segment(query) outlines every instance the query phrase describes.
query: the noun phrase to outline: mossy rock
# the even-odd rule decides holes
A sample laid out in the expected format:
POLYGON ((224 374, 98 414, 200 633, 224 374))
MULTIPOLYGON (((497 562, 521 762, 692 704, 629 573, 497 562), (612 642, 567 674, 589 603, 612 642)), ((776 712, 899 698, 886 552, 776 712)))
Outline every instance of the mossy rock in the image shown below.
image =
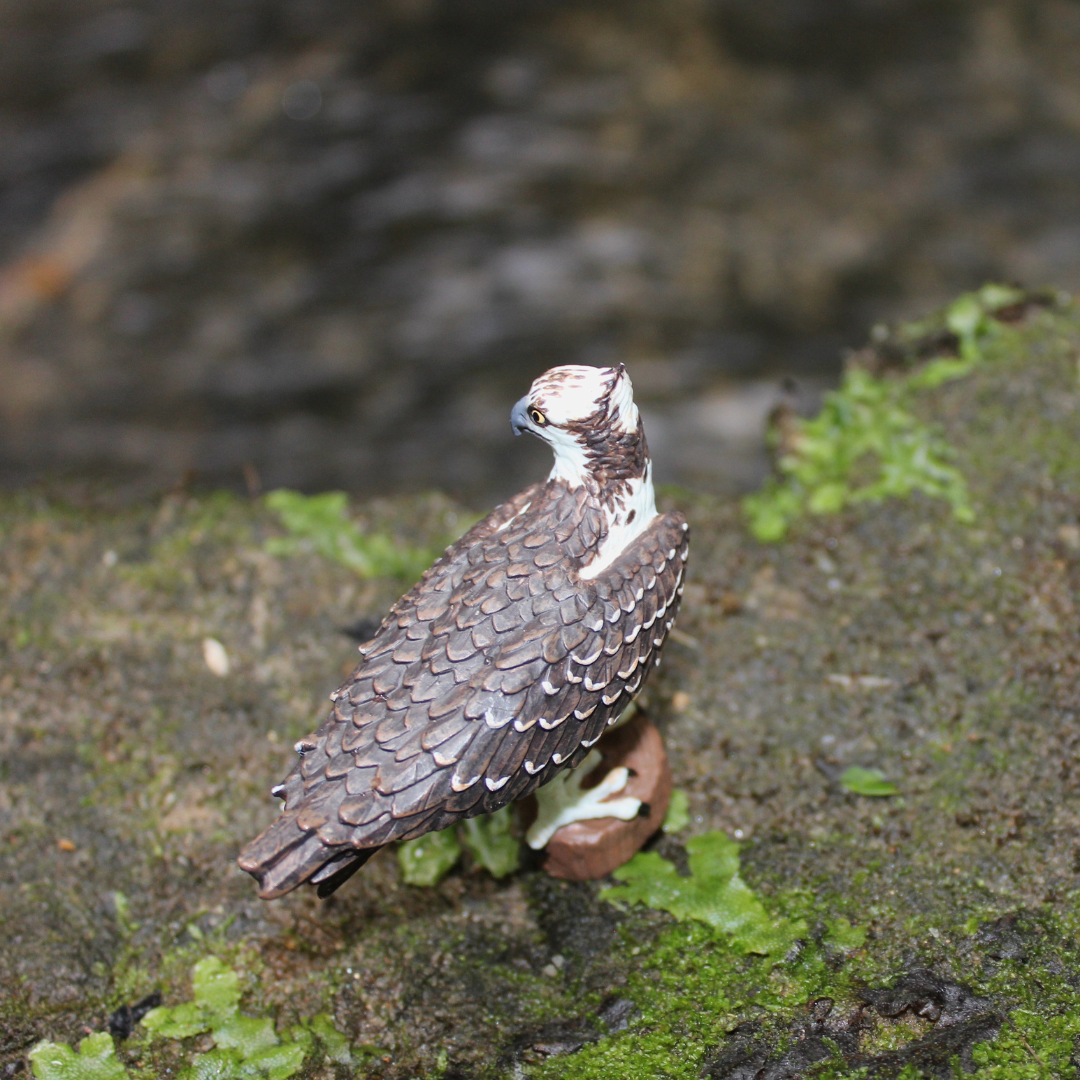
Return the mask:
MULTIPOLYGON (((243 1015, 273 1018, 278 1031, 325 1012, 352 1043, 351 1065, 312 1053, 299 1076, 723 1077, 768 1067, 778 1076, 946 1076, 965 1066, 988 1078, 1067 1075, 1080 1027, 1078 924, 1080 785, 1076 632, 1080 579, 1080 314, 1062 301, 1027 307, 985 341, 971 374, 916 395, 910 408, 952 448, 951 463, 966 480, 974 521, 958 521, 945 504, 920 495, 799 519, 780 545, 752 540, 737 504, 669 493, 692 520, 693 547, 681 629, 650 692, 649 709, 666 733, 677 786, 689 794, 689 827, 659 841, 658 853, 685 872, 685 838, 718 829, 742 841, 741 878, 772 914, 808 928, 785 956, 745 955, 709 925, 599 898, 600 886, 555 884, 530 865, 497 882, 468 856, 434 889, 404 885, 395 859, 381 855, 327 903, 305 892, 267 905, 232 862, 240 844, 273 818, 269 793, 356 654, 339 628, 382 613, 401 587, 306 553, 278 557, 265 550, 279 523, 262 502, 176 493, 139 506, 45 492, 6 496, 0 508, 1 709, 0 898, 6 942, 0 953, 0 1068, 23 1059, 39 1040, 75 1044, 120 1007, 161 988, 167 1006, 187 1001, 192 964, 213 953, 240 973, 243 1015), (225 646, 229 674, 213 674, 204 655, 207 637, 225 646), (850 769, 876 770, 884 789, 861 795, 850 769)), ((434 496, 360 507, 365 524, 415 547, 438 545, 463 509, 434 496)), ((131 1076, 179 1070, 199 1047, 138 1032, 116 1049, 131 1076)))

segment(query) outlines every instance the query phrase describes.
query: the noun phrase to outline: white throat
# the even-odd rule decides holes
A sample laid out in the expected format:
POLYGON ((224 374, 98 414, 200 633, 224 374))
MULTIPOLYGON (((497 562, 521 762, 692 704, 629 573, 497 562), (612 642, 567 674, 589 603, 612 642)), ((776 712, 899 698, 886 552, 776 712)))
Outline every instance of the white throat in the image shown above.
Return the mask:
POLYGON ((567 432, 555 429, 551 429, 545 433, 545 440, 554 452, 554 463, 547 480, 561 480, 571 488, 576 488, 585 484, 588 474, 586 450, 577 439, 567 432))

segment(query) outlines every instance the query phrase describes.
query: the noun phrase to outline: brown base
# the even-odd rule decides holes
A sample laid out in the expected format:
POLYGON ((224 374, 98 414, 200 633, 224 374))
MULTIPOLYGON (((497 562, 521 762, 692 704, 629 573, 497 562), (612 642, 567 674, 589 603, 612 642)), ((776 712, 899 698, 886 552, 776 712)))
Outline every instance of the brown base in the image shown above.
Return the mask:
MULTIPOLYGON (((626 821, 615 818, 604 818, 578 822, 560 828, 547 844, 544 869, 555 878, 576 881, 594 880, 603 877, 629 860, 661 825, 665 817, 672 790, 672 776, 661 736, 655 726, 640 712, 629 721, 604 736, 595 747, 604 759, 588 776, 582 786, 586 789, 597 785, 612 770, 621 766, 631 770, 626 788, 608 798, 635 797, 648 807, 648 814, 626 821)), ((529 807, 530 799, 523 804, 525 816, 535 818, 535 805, 529 807)))

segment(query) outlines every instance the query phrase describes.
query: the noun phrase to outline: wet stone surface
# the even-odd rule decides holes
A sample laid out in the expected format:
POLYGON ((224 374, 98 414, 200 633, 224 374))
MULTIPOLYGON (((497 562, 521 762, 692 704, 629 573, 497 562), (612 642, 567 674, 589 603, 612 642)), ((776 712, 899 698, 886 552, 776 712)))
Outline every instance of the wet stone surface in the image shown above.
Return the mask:
MULTIPOLYGON (((6 941, 0 956, 0 1069, 16 1069, 38 1039, 74 1042, 157 991, 167 1006, 189 1000, 192 964, 214 954, 240 973, 245 1014, 272 1017, 280 1030, 325 1010, 353 1047, 351 1066, 312 1053, 299 1076, 538 1078, 818 1076, 950 1075, 969 1067, 988 1079, 1068 1075, 1080 1016, 1077 840, 1080 824, 1076 622, 1080 590, 1080 321, 1074 308, 1040 307, 1003 329, 974 373, 918 399, 920 417, 940 425, 971 488, 976 522, 961 526, 939 504, 918 497, 802 522, 780 546, 752 542, 734 503, 669 491, 690 517, 695 541, 681 631, 649 691, 649 714, 664 730, 677 787, 689 793, 690 825, 655 848, 684 871, 686 838, 716 828, 742 841, 742 877, 775 915, 806 920, 806 936, 785 958, 735 955, 723 934, 643 908, 616 909, 598 896, 600 884, 555 883, 532 865, 497 883, 466 858, 437 888, 404 886, 392 853, 383 853, 326 903, 307 892, 264 904, 233 861, 240 845, 273 818, 269 788, 288 771, 293 741, 311 729, 356 652, 341 628, 382 613, 403 586, 391 580, 366 580, 314 556, 271 557, 262 546, 278 527, 261 502, 175 492, 131 506, 103 492, 39 490, 5 498, 0 515, 0 898, 6 941), (849 793, 837 779, 851 765, 881 770, 899 789, 887 799, 849 793), (205 637, 224 645, 229 674, 214 674, 205 661, 205 637), (840 918, 861 932, 845 944, 829 935, 840 918)), ((444 535, 462 509, 433 496, 359 505, 362 522, 418 545, 444 535)), ((198 1044, 151 1038, 138 1026, 116 1051, 134 1076, 175 1076, 198 1044)))
POLYGON ((722 493, 755 487, 765 471, 759 423, 776 399, 775 375, 797 375, 810 402, 839 368, 840 346, 859 343, 872 323, 909 314, 990 279, 1080 285, 1079 10, 1066 0, 562 0, 510 6, 490 0, 187 0, 183 3, 7 0, 0 16, 0 420, 0 484, 8 487, 58 471, 124 476, 137 490, 158 491, 192 471, 207 484, 389 492, 435 485, 473 497, 510 494, 542 459, 508 433, 507 409, 535 374, 556 363, 630 363, 663 478, 722 493))

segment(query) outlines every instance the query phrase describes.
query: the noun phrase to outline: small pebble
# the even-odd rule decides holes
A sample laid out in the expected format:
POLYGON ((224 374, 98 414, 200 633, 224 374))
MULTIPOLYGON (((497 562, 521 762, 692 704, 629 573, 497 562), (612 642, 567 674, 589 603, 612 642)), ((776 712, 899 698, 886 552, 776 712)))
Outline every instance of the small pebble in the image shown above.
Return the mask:
POLYGON ((57 846, 61 851, 68 852, 73 852, 77 849, 75 843, 69 839, 64 838, 57 841, 57 846))
POLYGON ((202 647, 204 659, 207 666, 212 673, 220 677, 228 676, 230 669, 230 661, 227 651, 220 641, 212 637, 205 637, 202 642, 202 647))

